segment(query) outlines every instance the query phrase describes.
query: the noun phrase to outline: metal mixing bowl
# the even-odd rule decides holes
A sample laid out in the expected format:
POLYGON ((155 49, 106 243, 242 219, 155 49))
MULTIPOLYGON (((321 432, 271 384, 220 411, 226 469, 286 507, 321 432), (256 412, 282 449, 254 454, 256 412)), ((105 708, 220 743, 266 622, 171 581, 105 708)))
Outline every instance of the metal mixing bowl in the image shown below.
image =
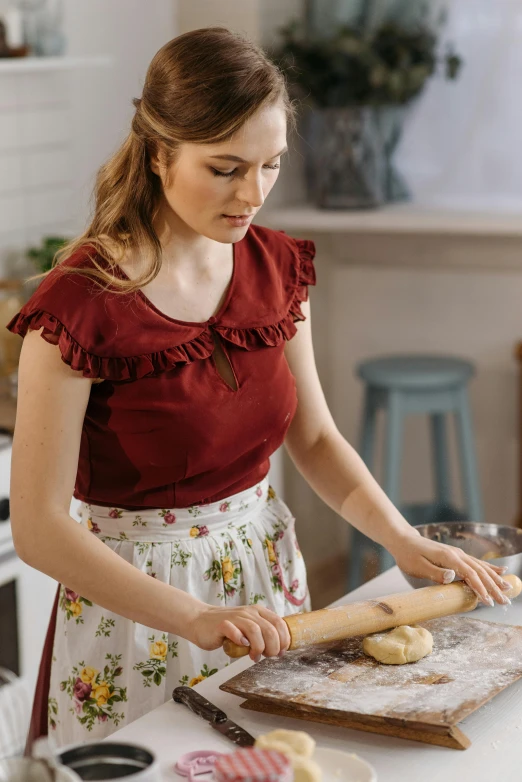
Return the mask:
MULTIPOLYGON (((485 559, 496 565, 509 567, 508 573, 522 578, 522 529, 501 525, 460 521, 431 523, 415 527, 423 537, 459 548, 468 554, 479 559, 485 559)), ((408 582, 415 588, 432 586, 433 582, 427 579, 414 577, 401 571, 408 582)))

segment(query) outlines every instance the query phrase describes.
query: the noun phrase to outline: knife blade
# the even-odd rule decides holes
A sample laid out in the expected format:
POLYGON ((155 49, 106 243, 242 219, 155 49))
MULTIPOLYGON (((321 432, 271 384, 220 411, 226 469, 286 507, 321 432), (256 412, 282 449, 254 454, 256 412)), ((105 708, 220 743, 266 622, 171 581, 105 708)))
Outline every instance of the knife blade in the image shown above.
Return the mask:
POLYGON ((192 688, 188 686, 179 686, 174 689, 172 695, 174 701, 186 705, 189 709, 209 722, 210 726, 219 732, 224 736, 235 744, 241 747, 248 747, 253 746, 255 742, 255 738, 244 729, 228 718, 226 713, 213 704, 192 688))

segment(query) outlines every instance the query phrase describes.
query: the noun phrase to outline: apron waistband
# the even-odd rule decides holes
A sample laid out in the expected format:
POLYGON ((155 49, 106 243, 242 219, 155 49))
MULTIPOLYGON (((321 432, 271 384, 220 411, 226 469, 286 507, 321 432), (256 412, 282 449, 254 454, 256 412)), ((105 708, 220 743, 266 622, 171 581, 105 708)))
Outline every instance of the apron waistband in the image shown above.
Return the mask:
POLYGON ((132 511, 84 503, 80 507, 81 523, 94 533, 103 537, 131 541, 164 542, 202 537, 219 532, 230 526, 236 527, 249 522, 256 514, 260 507, 275 496, 269 484, 269 480, 266 476, 261 482, 252 487, 217 502, 178 509, 151 509, 139 511, 132 511))

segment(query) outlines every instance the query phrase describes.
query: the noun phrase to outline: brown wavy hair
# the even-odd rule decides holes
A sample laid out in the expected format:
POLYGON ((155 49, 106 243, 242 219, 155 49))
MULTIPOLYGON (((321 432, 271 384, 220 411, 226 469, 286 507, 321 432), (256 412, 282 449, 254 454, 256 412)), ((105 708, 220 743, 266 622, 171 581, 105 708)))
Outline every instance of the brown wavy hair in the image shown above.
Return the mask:
POLYGON ((151 282, 161 269, 161 245, 154 228, 154 220, 162 192, 162 181, 150 168, 150 157, 162 146, 167 167, 174 162, 182 143, 214 144, 228 141, 261 106, 282 102, 291 131, 296 131, 296 105, 289 96, 283 71, 252 41, 222 26, 193 30, 174 38, 159 50, 149 65, 141 98, 132 100, 136 109, 129 134, 119 149, 98 171, 93 194, 94 214, 85 232, 68 243, 54 256, 52 270, 33 276, 31 280, 45 278, 58 264, 63 269, 91 277, 104 287, 110 286, 115 292, 130 293, 151 282), (112 272, 129 247, 138 247, 151 261, 142 275, 132 280, 116 277, 112 272), (74 252, 87 245, 95 251, 91 255, 92 267, 68 267, 65 262, 74 252))

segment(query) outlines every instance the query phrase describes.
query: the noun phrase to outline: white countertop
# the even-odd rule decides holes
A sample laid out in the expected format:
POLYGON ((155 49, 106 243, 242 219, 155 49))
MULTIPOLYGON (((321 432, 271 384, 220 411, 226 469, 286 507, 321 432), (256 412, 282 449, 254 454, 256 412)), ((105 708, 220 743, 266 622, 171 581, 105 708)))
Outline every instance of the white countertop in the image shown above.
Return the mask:
MULTIPOLYGON (((379 782, 472 782, 514 782, 522 777, 522 679, 509 687, 459 725, 472 742, 470 749, 462 751, 305 721, 255 713, 239 708, 243 699, 219 690, 219 685, 252 663, 247 657, 198 685, 196 690, 227 713, 229 717, 255 736, 278 727, 308 731, 319 745, 356 753, 373 765, 377 772, 379 782)), ((158 755, 166 779, 182 779, 170 770, 180 754, 201 749, 232 751, 233 745, 182 705, 169 701, 142 718, 111 735, 110 739, 137 743, 148 747, 158 755)), ((338 601, 334 605, 379 597, 411 589, 395 567, 338 601)), ((522 626, 522 597, 508 608, 482 608, 473 615, 483 620, 522 626)))

